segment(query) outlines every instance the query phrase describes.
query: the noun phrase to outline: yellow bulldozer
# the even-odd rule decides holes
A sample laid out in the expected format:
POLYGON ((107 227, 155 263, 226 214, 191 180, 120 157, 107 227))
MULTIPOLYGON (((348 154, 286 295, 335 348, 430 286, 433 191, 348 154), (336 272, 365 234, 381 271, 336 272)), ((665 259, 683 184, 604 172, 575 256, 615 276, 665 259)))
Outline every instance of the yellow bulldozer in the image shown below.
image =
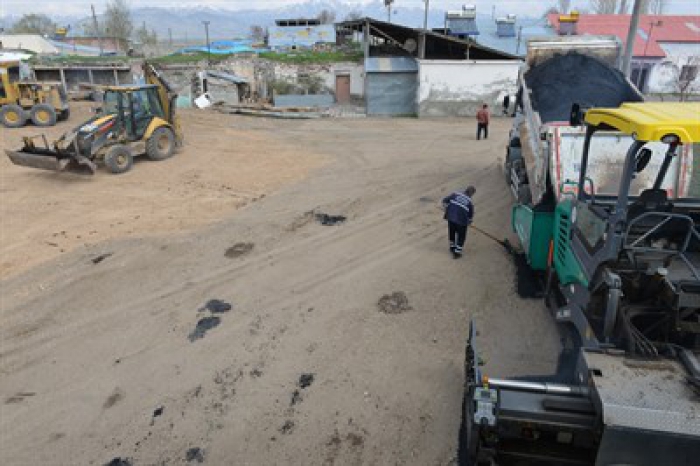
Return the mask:
POLYGON ((130 170, 135 156, 144 154, 152 160, 163 160, 173 155, 176 148, 182 145, 183 135, 176 114, 176 103, 177 95, 157 70, 150 63, 143 63, 145 85, 108 86, 104 88, 103 104, 95 116, 49 144, 45 136, 24 137, 24 148, 18 151, 5 151, 14 164, 41 169, 93 175, 96 171, 98 164, 103 164, 111 172, 117 174, 130 170))
POLYGON ((0 64, 0 124, 10 128, 16 128, 23 127, 29 119, 37 126, 45 127, 55 125, 57 121, 69 119, 70 111, 66 93, 61 83, 55 82, 38 82, 34 80, 21 79, 21 62, 6 62, 0 64))

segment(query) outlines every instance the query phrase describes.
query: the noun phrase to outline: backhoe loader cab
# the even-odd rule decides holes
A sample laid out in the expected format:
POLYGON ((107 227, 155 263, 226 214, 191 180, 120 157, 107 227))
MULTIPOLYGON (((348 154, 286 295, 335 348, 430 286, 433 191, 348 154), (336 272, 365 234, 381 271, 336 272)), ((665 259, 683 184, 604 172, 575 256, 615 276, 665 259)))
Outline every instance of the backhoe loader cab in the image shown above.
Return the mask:
POLYGON ((55 82, 39 82, 28 79, 22 79, 19 62, 0 63, 0 124, 9 128, 16 128, 23 127, 30 119, 35 126, 52 126, 59 120, 67 120, 70 113, 66 92, 61 83, 55 82))
POLYGON ((123 128, 129 140, 139 140, 149 136, 146 132, 151 124, 156 118, 165 122, 166 117, 158 97, 158 87, 153 85, 135 87, 127 86, 106 88, 104 94, 103 105, 99 112, 100 116, 115 115, 115 126, 123 128))
POLYGON ((153 160, 162 160, 172 156, 176 148, 182 144, 182 135, 173 103, 177 96, 151 65, 145 64, 146 85, 109 86, 104 88, 103 104, 97 115, 65 134, 50 145, 44 137, 24 138, 24 146, 21 151, 6 151, 14 164, 36 168, 85 174, 94 174, 98 163, 103 163, 111 173, 124 173, 132 167, 134 156, 144 154, 153 160))

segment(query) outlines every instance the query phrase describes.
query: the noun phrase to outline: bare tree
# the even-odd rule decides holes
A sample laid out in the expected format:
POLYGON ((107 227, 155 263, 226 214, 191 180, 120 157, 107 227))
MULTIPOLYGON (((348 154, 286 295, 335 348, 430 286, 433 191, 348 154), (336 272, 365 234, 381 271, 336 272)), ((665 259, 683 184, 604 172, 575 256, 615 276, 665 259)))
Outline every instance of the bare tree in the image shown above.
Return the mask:
POLYGON ((663 14, 664 10, 667 5, 667 0, 640 0, 642 3, 641 10, 642 14, 656 14, 658 15, 663 14))
POLYGON ((619 5, 618 14, 624 14, 628 13, 628 0, 620 0, 619 5))
POLYGON ((335 12, 332 11, 327 9, 323 9, 316 18, 322 23, 320 24, 332 24, 335 22, 336 16, 335 12))
POLYGON ((145 22, 141 27, 136 30, 135 34, 137 39, 142 45, 146 45, 153 46, 157 45, 158 37, 156 31, 154 30, 149 31, 146 27, 145 22))
POLYGON ((106 10, 104 16, 104 29, 106 34, 119 40, 123 48, 126 49, 128 42, 133 30, 133 25, 130 10, 125 0, 110 0, 107 4, 106 10))
POLYGON ((261 42, 265 40, 266 34, 265 30, 262 26, 258 25, 252 25, 250 28, 250 34, 253 40, 257 42, 261 42))
POLYGON ((696 81, 700 70, 700 57, 695 56, 689 58, 686 65, 677 68, 677 73, 676 84, 680 94, 680 100, 685 101, 690 93, 698 88, 696 81))
POLYGON ((558 0, 557 5, 558 3, 558 12, 564 14, 565 14, 569 13, 571 6, 571 0, 558 0))
POLYGON ((591 7, 596 14, 615 14, 618 6, 618 0, 591 0, 590 3, 591 7))
POLYGON ((57 25, 47 16, 43 14, 26 14, 19 19, 13 26, 10 31, 13 33, 28 33, 45 35, 54 34, 57 25))
POLYGON ((551 14, 558 14, 562 13, 559 9, 559 8, 555 6, 552 6, 548 8, 543 15, 543 19, 544 17, 545 19, 551 14))
POLYGON ((362 12, 358 10, 353 10, 346 15, 344 20, 347 21, 352 21, 360 19, 363 17, 362 12))

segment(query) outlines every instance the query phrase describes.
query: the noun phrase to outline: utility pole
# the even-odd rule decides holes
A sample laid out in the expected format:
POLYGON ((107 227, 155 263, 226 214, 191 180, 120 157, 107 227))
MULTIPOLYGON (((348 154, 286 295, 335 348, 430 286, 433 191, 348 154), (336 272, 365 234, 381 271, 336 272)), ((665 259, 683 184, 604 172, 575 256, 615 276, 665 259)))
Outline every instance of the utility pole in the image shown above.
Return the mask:
POLYGON ((170 28, 168 28, 169 42, 169 46, 172 47, 173 45, 172 33, 172 29, 170 28))
POLYGON ((95 11, 94 5, 91 4, 92 18, 96 36, 97 36, 100 53, 101 57, 104 53, 102 39, 95 11))
POLYGON ((419 54, 419 58, 424 59, 425 57, 427 45, 428 22, 429 10, 429 0, 425 0, 425 12, 424 19, 423 32, 420 43, 419 54))
POLYGON ((428 29, 428 25, 429 5, 429 0, 424 0, 425 2, 425 11, 424 22, 424 26, 423 28, 426 33, 428 29))
POLYGON ((203 21, 203 23, 205 27, 205 31, 207 46, 207 61, 208 65, 211 65, 211 51, 209 35, 209 27, 210 21, 203 21))
POLYGON ((523 27, 521 24, 518 29, 517 44, 516 51, 516 55, 519 55, 519 51, 521 43, 522 35, 522 31, 523 27))
POLYGON ((640 92, 644 92, 640 87, 642 79, 642 75, 643 71, 646 67, 646 63, 647 51, 650 40, 655 26, 659 27, 663 25, 663 21, 657 20, 658 21, 653 21, 649 22, 650 28, 649 32, 646 38, 644 50, 642 59, 643 61, 642 65, 640 68, 637 78, 636 83, 635 83, 640 92))
POLYGON ((621 70, 625 77, 629 78, 631 73, 631 66, 634 44, 639 24, 639 20, 642 4, 642 0, 635 0, 629 28, 621 70))
POLYGON ((387 9, 388 18, 388 22, 391 23, 392 7, 393 1, 395 0, 384 0, 385 6, 387 9))

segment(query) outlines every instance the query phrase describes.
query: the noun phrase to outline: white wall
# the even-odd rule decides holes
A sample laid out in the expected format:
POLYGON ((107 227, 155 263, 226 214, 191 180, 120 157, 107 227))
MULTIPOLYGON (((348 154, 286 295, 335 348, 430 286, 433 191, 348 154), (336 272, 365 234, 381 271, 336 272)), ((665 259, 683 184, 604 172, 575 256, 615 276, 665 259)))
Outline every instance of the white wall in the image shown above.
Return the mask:
MULTIPOLYGON (((666 54, 665 58, 653 68, 650 74, 647 92, 652 93, 676 93, 680 92, 678 79, 682 66, 690 64, 694 64, 700 66, 700 43, 658 43, 666 54)), ((699 77, 694 80, 689 87, 688 91, 695 93, 700 92, 700 73, 699 77)))
POLYGON ((473 61, 419 60, 419 87, 417 102, 419 116, 474 116, 482 103, 488 104, 494 113, 500 112, 503 99, 506 95, 514 95, 517 91, 517 79, 520 62, 515 60, 491 61, 473 61))

